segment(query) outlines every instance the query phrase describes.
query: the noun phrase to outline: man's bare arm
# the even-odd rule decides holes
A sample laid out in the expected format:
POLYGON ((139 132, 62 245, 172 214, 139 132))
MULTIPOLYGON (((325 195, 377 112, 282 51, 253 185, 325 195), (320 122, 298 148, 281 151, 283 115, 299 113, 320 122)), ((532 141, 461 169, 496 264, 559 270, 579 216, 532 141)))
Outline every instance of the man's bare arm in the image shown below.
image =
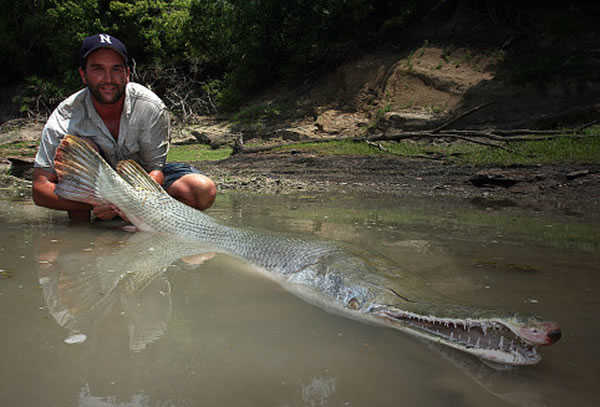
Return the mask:
POLYGON ((91 205, 62 198, 55 194, 55 190, 58 179, 55 174, 45 169, 39 168, 34 168, 32 187, 32 193, 34 202, 38 205, 53 209, 64 210, 91 210, 92 206, 91 205))
POLYGON ((89 220, 90 216, 91 205, 61 198, 55 192, 56 184, 58 181, 57 175, 48 170, 41 168, 34 168, 33 174, 32 191, 32 196, 35 204, 52 209, 64 210, 68 211, 71 219, 81 221, 89 220))

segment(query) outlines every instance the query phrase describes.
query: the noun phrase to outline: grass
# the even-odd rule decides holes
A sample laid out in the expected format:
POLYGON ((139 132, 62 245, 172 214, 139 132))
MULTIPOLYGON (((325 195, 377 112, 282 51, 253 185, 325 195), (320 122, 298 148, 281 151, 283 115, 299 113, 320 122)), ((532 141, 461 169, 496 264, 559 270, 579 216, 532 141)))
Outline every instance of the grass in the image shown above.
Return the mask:
MULTIPOLYGON (((513 143, 511 147, 515 153, 491 147, 468 143, 457 143, 444 145, 421 142, 402 142, 398 143, 386 142, 380 144, 388 151, 386 152, 376 149, 364 143, 359 143, 351 141, 334 141, 326 143, 309 143, 297 144, 280 148, 284 151, 292 149, 326 155, 366 155, 371 156, 392 154, 410 157, 427 154, 440 156, 460 164, 469 165, 499 165, 504 166, 518 164, 526 165, 545 164, 600 164, 600 136, 581 139, 558 138, 553 140, 524 142, 513 143)), ((600 128, 595 129, 596 134, 600 133, 600 128)))
POLYGON ((167 162, 184 162, 207 161, 214 161, 223 159, 229 157, 231 154, 232 149, 228 147, 217 149, 215 150, 206 145, 171 145, 167 158, 167 162))
MULTIPOLYGON (((374 148, 363 142, 343 141, 336 141, 317 143, 303 143, 280 147, 276 150, 283 151, 295 150, 314 153, 325 156, 344 155, 373 156, 398 155, 405 157, 429 155, 439 157, 458 164, 484 166, 494 165, 503 166, 515 165, 558 164, 600 164, 600 136, 581 139, 559 138, 555 140, 523 142, 513 143, 510 147, 515 153, 491 147, 468 143, 438 144, 433 144, 425 142, 384 142, 380 143, 388 152, 374 148)), ((215 150, 205 145, 172 145, 167 158, 168 162, 179 161, 183 162, 204 161, 212 161, 224 159, 231 155, 231 148, 227 147, 215 150)), ((600 128, 591 131, 600 132, 600 128)))
POLYGON ((470 145, 454 146, 449 149, 464 154, 460 159, 466 163, 477 165, 509 165, 520 164, 524 165, 539 164, 600 164, 600 137, 583 139, 571 139, 563 138, 544 141, 537 141, 514 143, 511 148, 519 154, 489 147, 470 145))
MULTIPOLYGON (((397 155, 405 157, 426 155, 439 157, 458 164, 484 166, 494 165, 505 166, 518 164, 523 165, 550 164, 600 164, 600 137, 579 138, 560 138, 543 141, 517 142, 509 146, 514 152, 470 143, 432 144, 428 142, 380 142, 387 152, 374 148, 363 142, 343 141, 336 141, 316 143, 303 143, 280 147, 276 150, 283 151, 295 150, 314 153, 325 156, 343 155, 374 156, 397 155)), ((167 158, 169 162, 177 161, 182 162, 213 161, 224 159, 230 156, 232 151, 229 146, 215 150, 205 145, 172 145, 167 158)), ((0 146, 0 155, 6 156, 11 151, 27 148, 27 144, 16 143, 0 146)), ((587 130, 588 135, 600 135, 600 125, 587 130)), ((31 154, 35 154, 34 148, 31 154)))
POLYGON ((0 145, 0 156, 5 157, 14 155, 15 156, 19 156, 34 157, 37 152, 38 144, 31 142, 14 142, 16 143, 11 143, 0 145))

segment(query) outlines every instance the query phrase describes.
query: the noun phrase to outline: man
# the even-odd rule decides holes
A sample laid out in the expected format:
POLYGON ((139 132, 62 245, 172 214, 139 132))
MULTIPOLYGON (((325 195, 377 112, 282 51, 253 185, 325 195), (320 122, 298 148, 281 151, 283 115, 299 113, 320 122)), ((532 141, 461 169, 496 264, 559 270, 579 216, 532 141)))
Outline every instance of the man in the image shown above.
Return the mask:
POLYGON ((214 182, 194 168, 182 163, 165 163, 169 142, 169 120, 167 110, 161 99, 148 89, 138 84, 129 82, 130 72, 126 47, 120 40, 107 34, 97 34, 84 39, 80 52, 80 63, 79 72, 85 88, 72 95, 61 103, 51 115, 42 132, 39 150, 35 159, 33 177, 33 200, 37 205, 60 210, 66 210, 73 221, 91 221, 90 211, 99 219, 107 220, 116 217, 118 211, 112 206, 93 206, 60 198, 54 192, 58 178, 54 169, 54 156, 62 138, 67 134, 73 134, 83 138, 95 147, 114 168, 120 160, 132 159, 138 162, 170 195, 188 205, 202 210, 212 206, 216 195, 216 188, 214 182))

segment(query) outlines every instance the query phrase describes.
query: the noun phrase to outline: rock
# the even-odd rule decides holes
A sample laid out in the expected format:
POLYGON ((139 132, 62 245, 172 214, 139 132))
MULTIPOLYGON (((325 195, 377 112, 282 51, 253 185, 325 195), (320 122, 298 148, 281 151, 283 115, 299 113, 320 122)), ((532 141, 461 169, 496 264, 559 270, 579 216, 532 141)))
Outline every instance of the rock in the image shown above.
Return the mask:
POLYGON ((8 159, 2 158, 0 156, 0 174, 8 174, 10 171, 11 165, 12 165, 10 161, 8 159))
POLYGON ((180 130, 178 137, 172 137, 172 142, 176 144, 197 143, 208 145, 215 149, 226 144, 233 144, 239 133, 233 130, 230 124, 227 123, 223 124, 212 124, 191 126, 180 130))
POLYGON ((388 112, 384 114, 382 125, 385 127, 399 128, 407 130, 419 130, 431 128, 435 126, 435 116, 432 114, 424 112, 388 112))
POLYGON ((211 139, 206 133, 202 131, 192 130, 191 135, 195 138, 197 142, 201 144, 209 145, 213 144, 211 139))
POLYGON ((336 110, 330 109, 332 110, 327 110, 318 116, 315 123, 318 129, 326 133, 333 135, 342 133, 346 136, 358 135, 362 130, 362 128, 368 124, 368 120, 361 113, 346 113, 336 110))
POLYGON ((193 144, 198 142, 195 136, 191 134, 190 130, 186 128, 181 129, 177 130, 171 132, 171 144, 193 144))
POLYGON ((314 135, 317 128, 313 125, 308 126, 296 127, 286 128, 275 130, 275 137, 279 137, 283 140, 288 140, 297 141, 309 138, 314 135))
POLYGON ((589 170, 579 170, 577 171, 573 171, 566 174, 566 178, 569 180, 571 180, 591 174, 589 170))

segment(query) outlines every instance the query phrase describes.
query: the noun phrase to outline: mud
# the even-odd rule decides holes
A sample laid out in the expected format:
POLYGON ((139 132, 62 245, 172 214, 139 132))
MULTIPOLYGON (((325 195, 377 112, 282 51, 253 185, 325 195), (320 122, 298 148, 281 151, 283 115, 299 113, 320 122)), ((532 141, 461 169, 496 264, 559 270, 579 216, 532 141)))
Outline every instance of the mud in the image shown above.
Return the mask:
POLYGON ((292 151, 292 153, 260 153, 235 155, 223 161, 195 163, 198 167, 217 182, 220 191, 239 190, 262 193, 285 194, 300 192, 318 192, 381 193, 402 196, 460 197, 478 202, 485 206, 493 207, 499 205, 529 207, 536 210, 555 210, 575 215, 597 213, 600 206, 600 165, 561 165, 519 166, 500 168, 471 167, 425 159, 410 159, 402 157, 324 156, 292 151))

